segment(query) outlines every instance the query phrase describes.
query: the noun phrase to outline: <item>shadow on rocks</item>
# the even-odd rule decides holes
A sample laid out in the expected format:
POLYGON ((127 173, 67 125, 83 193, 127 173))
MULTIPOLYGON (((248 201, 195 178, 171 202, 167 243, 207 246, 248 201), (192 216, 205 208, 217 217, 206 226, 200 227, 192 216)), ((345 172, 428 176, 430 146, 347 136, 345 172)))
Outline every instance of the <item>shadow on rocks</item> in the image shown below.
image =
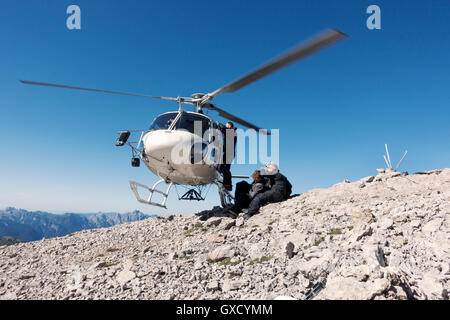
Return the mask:
POLYGON ((223 208, 218 206, 216 206, 212 208, 214 209, 209 210, 205 210, 197 213, 195 215, 199 217, 199 220, 204 221, 214 217, 229 217, 233 218, 234 216, 229 213, 228 212, 228 206, 227 208, 223 208))

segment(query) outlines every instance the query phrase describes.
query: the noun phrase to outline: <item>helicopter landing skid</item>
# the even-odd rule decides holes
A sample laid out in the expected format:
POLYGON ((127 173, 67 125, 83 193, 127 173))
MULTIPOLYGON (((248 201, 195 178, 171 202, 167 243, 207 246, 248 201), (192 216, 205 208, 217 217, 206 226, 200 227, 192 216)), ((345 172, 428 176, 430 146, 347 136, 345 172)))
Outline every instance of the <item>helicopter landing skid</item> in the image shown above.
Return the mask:
POLYGON ((173 184, 172 181, 169 185, 166 192, 161 191, 156 189, 156 187, 162 182, 166 182, 164 181, 166 180, 162 179, 157 182, 151 188, 145 185, 138 183, 134 181, 129 181, 130 185, 131 188, 137 200, 138 201, 145 204, 157 206, 168 209, 166 207, 166 202, 171 188, 173 184), (146 189, 149 193, 149 198, 148 196, 147 200, 142 199, 140 195, 139 196, 138 188, 146 189), (154 192, 156 192, 162 195, 163 199, 160 203, 152 201, 152 199, 154 192))
POLYGON ((221 182, 216 182, 215 184, 217 185, 220 199, 221 203, 221 206, 224 208, 234 205, 234 198, 231 193, 227 190, 221 182))

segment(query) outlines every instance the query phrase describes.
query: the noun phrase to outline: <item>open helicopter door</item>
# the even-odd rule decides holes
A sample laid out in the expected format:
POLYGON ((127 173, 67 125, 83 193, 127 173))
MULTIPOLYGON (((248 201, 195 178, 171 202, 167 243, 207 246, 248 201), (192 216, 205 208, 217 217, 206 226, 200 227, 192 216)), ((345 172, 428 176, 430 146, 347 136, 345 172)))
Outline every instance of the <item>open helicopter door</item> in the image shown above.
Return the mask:
POLYGON ((166 204, 167 199, 171 188, 173 184, 172 182, 170 183, 169 184, 166 192, 161 191, 156 189, 156 187, 162 182, 166 182, 164 181, 166 180, 162 179, 157 182, 151 188, 145 185, 138 183, 134 181, 129 181, 130 185, 131 188, 138 202, 139 202, 150 205, 158 206, 167 209, 166 204), (149 193, 147 200, 142 199, 138 191, 138 187, 147 190, 149 193), (154 192, 161 194, 163 197, 161 203, 156 202, 152 201, 152 199, 154 192))
POLYGON ((223 160, 223 149, 222 149, 224 142, 223 134, 222 134, 216 121, 211 121, 211 126, 208 131, 207 142, 207 146, 204 157, 204 162, 212 166, 218 170, 223 160))

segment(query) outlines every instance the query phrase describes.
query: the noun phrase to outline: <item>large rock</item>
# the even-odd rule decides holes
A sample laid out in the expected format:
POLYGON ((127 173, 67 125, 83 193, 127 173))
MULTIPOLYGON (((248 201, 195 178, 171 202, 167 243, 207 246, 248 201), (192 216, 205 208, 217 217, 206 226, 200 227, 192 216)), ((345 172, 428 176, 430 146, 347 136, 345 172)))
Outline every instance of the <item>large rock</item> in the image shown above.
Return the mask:
POLYGON ((127 283, 136 278, 136 274, 130 270, 132 266, 132 262, 133 261, 129 260, 124 263, 124 265, 123 270, 120 272, 118 274, 116 278, 116 279, 123 288, 127 283))
POLYGON ((351 277, 349 278, 339 277, 328 279, 324 290, 319 295, 317 298, 327 300, 367 300, 372 299, 379 295, 381 295, 388 290, 391 284, 389 280, 385 279, 377 279, 364 282, 358 281, 358 279, 351 277))
POLYGON ((225 245, 218 247, 211 252, 210 251, 209 257, 213 262, 217 262, 225 259, 234 257, 236 251, 232 246, 228 245, 225 245))
POLYGON ((213 218, 209 219, 206 223, 206 226, 209 227, 216 227, 222 222, 222 218, 213 218))
POLYGON ((374 219, 373 215, 370 210, 364 209, 365 210, 357 209, 353 209, 351 213, 354 227, 355 226, 363 224, 363 225, 373 223, 374 219))
POLYGON ((117 276, 117 281, 121 284, 119 285, 123 286, 127 283, 132 280, 136 277, 136 274, 133 272, 129 270, 122 270, 117 276))
POLYGON ((236 290, 240 289, 243 285, 242 281, 238 280, 230 280, 228 279, 227 281, 226 279, 222 285, 222 291, 226 292, 229 291, 236 290))
POLYGON ((363 238, 372 234, 373 230, 371 226, 366 224, 358 224, 352 231, 351 237, 350 238, 350 242, 354 243, 355 242, 359 241, 363 238))
POLYGON ((313 258, 308 261, 303 262, 299 264, 298 269, 304 276, 310 279, 318 278, 324 271, 328 271, 328 269, 327 268, 330 260, 329 256, 325 254, 325 255, 319 258, 313 258))
POLYGON ((218 290, 220 289, 219 282, 217 281, 212 281, 208 283, 206 289, 209 291, 213 291, 218 290))
POLYGON ((260 259, 264 256, 264 252, 263 252, 260 244, 256 243, 249 246, 247 253, 250 259, 251 260, 255 260, 260 259))
POLYGON ((427 223, 422 227, 422 231, 428 233, 433 233, 439 230, 442 225, 444 221, 444 219, 442 218, 437 218, 432 220, 427 223))
POLYGON ((441 281, 438 278, 436 274, 430 273, 426 273, 421 281, 419 281, 419 286, 426 295, 428 300, 440 300, 443 298, 443 294, 444 288, 441 281))
POLYGON ((225 241, 225 236, 221 234, 213 234, 208 237, 208 241, 215 243, 221 243, 225 241))

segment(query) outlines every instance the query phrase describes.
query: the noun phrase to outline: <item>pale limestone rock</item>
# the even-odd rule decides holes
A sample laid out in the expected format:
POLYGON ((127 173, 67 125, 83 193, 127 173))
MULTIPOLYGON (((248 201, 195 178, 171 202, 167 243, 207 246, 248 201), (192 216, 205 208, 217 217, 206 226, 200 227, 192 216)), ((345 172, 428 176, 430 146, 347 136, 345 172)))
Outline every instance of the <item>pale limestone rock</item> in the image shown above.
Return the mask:
POLYGON ((359 241, 363 238, 371 235, 373 231, 371 226, 366 224, 358 224, 352 231, 351 237, 350 238, 350 242, 355 242, 359 241))
POLYGON ((121 286, 125 285, 127 283, 132 280, 136 277, 136 274, 133 272, 129 270, 122 270, 117 276, 117 280, 121 286))
POLYGON ((441 282, 437 277, 435 274, 430 273, 426 273, 423 277, 421 281, 419 281, 419 285, 422 290, 426 295, 428 300, 433 300, 442 299, 442 292, 444 289, 441 282))
POLYGON ((415 219, 410 222, 410 227, 415 228, 419 228, 422 222, 420 219, 415 219))
POLYGON ((250 261, 251 260, 261 259, 264 255, 264 254, 261 248, 260 244, 256 243, 254 244, 252 244, 248 249, 248 256, 250 257, 250 261))
POLYGON ((374 176, 368 176, 359 180, 359 183, 364 183, 364 184, 373 182, 375 178, 374 176))
POLYGON ((391 218, 385 217, 384 217, 381 221, 379 225, 381 229, 386 230, 390 229, 393 226, 394 222, 391 218))
POLYGON ((403 289, 402 287, 398 286, 393 286, 393 287, 395 291, 396 298, 400 300, 407 300, 408 298, 406 293, 403 289))
POLYGON ((236 227, 240 227, 240 226, 244 225, 245 221, 243 217, 240 217, 236 219, 235 222, 236 227))
POLYGON ((225 237, 223 235, 219 234, 213 234, 209 236, 208 239, 209 242, 217 243, 221 243, 225 241, 225 237))
POLYGON ((242 281, 237 280, 235 281, 228 279, 224 281, 222 285, 222 291, 226 292, 228 291, 237 290, 241 288, 243 284, 242 281))
POLYGON ((220 289, 220 286, 218 281, 212 281, 207 284, 206 289, 209 291, 215 291, 220 289))
POLYGON ((354 227, 355 226, 358 225, 363 224, 363 225, 372 223, 374 220, 373 214, 368 210, 353 209, 351 213, 352 218, 354 227))
POLYGON ((354 278, 335 277, 327 280, 326 288, 321 292, 317 298, 325 300, 367 300, 372 299, 379 295, 383 294, 390 286, 389 280, 385 279, 377 279, 373 281, 361 282, 354 278))
POLYGON ((232 258, 235 254, 236 252, 234 248, 229 245, 225 245, 218 247, 211 252, 210 251, 209 257, 211 260, 215 262, 220 261, 226 258, 232 258))
POLYGON ((309 287, 310 283, 309 279, 305 277, 301 274, 298 274, 297 278, 299 282, 300 289, 309 287))
POLYGON ((342 276, 346 278, 351 277, 355 278, 359 281, 366 281, 370 276, 373 271, 374 267, 373 266, 371 267, 367 265, 362 265, 347 269, 342 272, 341 273, 342 276))
POLYGON ((222 218, 212 218, 208 220, 207 219, 206 226, 209 227, 216 227, 222 222, 222 218))
POLYGON ((314 258, 308 261, 302 262, 298 267, 299 272, 309 277, 316 277, 320 276, 323 271, 326 270, 329 260, 329 258, 325 256, 325 257, 318 258, 314 258))
POLYGON ((422 227, 422 231, 428 233, 432 233, 438 231, 442 225, 444 221, 444 219, 442 218, 436 218, 438 219, 434 219, 428 222, 422 227))
POLYGON ((128 282, 132 280, 136 277, 136 275, 133 271, 129 270, 131 269, 133 265, 133 261, 131 260, 127 260, 123 265, 123 270, 120 272, 118 274, 116 278, 116 279, 122 287, 123 286, 128 282))

